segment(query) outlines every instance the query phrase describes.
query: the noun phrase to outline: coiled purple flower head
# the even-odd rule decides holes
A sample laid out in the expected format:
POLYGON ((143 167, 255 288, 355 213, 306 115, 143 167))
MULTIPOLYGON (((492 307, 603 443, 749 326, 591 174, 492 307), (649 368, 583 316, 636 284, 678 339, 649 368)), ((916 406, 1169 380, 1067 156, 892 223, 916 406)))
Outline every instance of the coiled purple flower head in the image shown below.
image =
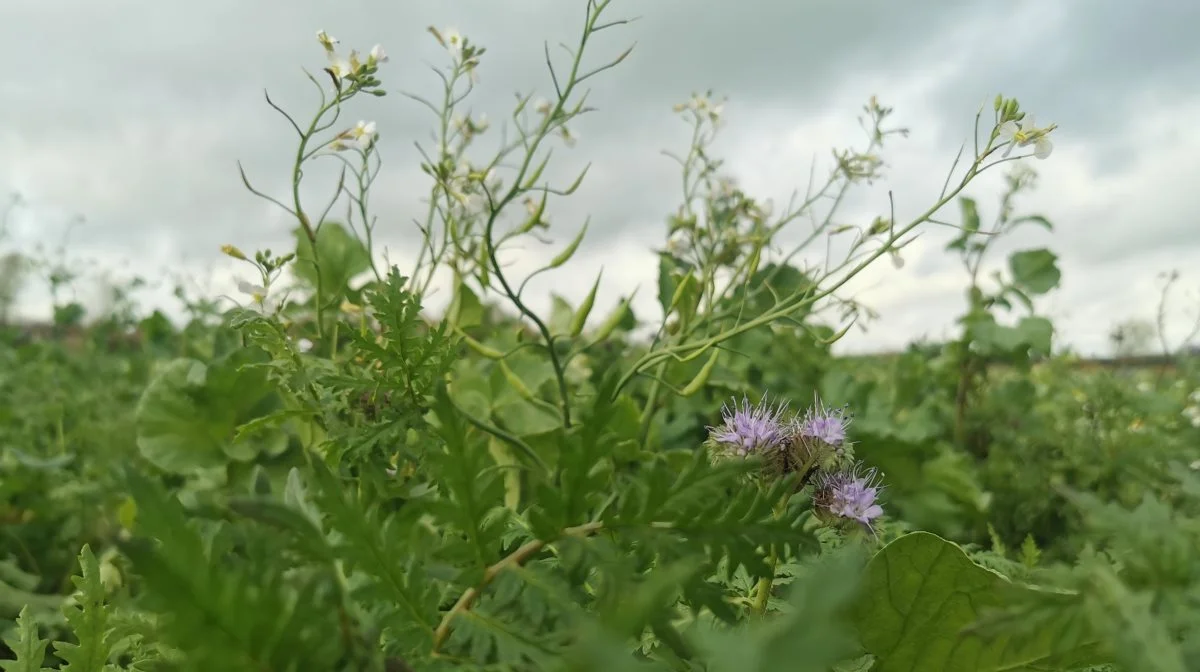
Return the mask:
POLYGON ((817 478, 814 501, 818 508, 831 515, 841 518, 855 521, 871 529, 873 520, 883 514, 883 509, 877 502, 878 495, 883 488, 879 481, 878 472, 873 468, 862 470, 859 464, 850 469, 842 472, 821 473, 817 478))
POLYGON ((838 448, 845 442, 847 435, 846 430, 852 419, 847 413, 846 407, 836 408, 827 408, 818 398, 802 418, 798 418, 795 430, 797 436, 808 441, 819 441, 831 447, 838 448))
POLYGON ((787 404, 769 405, 765 399, 753 408, 745 397, 740 404, 724 405, 722 409, 723 424, 718 427, 708 427, 710 440, 725 452, 740 457, 746 457, 752 455, 766 455, 781 449, 789 437, 788 428, 782 418, 787 404))

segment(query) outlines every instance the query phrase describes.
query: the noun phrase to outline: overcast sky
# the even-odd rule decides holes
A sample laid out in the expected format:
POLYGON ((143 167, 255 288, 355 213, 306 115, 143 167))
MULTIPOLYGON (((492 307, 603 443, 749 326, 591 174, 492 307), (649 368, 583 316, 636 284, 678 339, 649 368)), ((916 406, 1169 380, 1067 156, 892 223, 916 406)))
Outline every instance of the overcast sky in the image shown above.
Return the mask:
MULTIPOLYGON (((933 204, 960 145, 969 139, 975 111, 998 92, 1017 97, 1043 123, 1058 123, 1052 157, 1030 163, 1040 174, 1039 187, 1019 203, 1056 223, 1053 234, 1031 228, 1000 247, 996 261, 1017 247, 1047 245, 1061 256, 1064 284, 1039 306, 1057 322, 1060 341, 1090 354, 1107 351, 1107 334, 1116 320, 1155 315, 1157 273, 1178 267, 1189 287, 1200 290, 1200 214, 1195 195, 1200 176, 1200 46, 1200 4, 1175 0, 1075 0, 1008 2, 714 0, 614 0, 610 17, 640 16, 636 23, 604 32, 589 49, 593 64, 638 44, 620 67, 591 80, 594 112, 572 126, 582 138, 572 149, 556 145, 552 171, 566 179, 587 161, 594 167, 575 197, 550 205, 556 246, 527 248, 517 270, 556 253, 589 214, 593 220, 580 257, 536 288, 580 300, 602 266, 605 272, 597 313, 640 284, 638 314, 655 318, 655 263, 650 248, 663 242, 666 217, 680 202, 678 168, 659 151, 686 149, 688 129, 670 107, 709 87, 730 98, 718 153, 747 192, 783 205, 793 189, 805 187, 815 156, 822 172, 831 147, 858 144, 856 115, 871 94, 896 109, 895 122, 912 130, 885 149, 886 179, 852 194, 840 220, 864 225, 888 209, 887 190, 894 191, 898 218, 910 216, 933 204)), ((435 95, 440 84, 426 64, 445 61, 425 26, 452 26, 487 49, 471 108, 500 120, 511 110, 514 91, 550 93, 541 44, 577 41, 585 0, 432 1, 210 0, 206 2, 2 0, 0 55, 8 65, 0 79, 0 189, 25 198, 2 249, 55 246, 76 215, 86 222, 69 230, 69 253, 95 272, 136 273, 153 280, 182 274, 211 294, 233 293, 234 266, 217 251, 221 244, 284 249, 292 223, 243 189, 235 164, 240 159, 259 187, 277 194, 284 190, 295 135, 263 101, 262 89, 297 116, 314 105, 314 91, 300 68, 318 71, 326 61, 314 35, 319 28, 364 51, 381 42, 392 57, 380 73, 388 90, 435 95)), ((930 227, 905 253, 899 271, 884 259, 851 286, 856 297, 881 313, 867 332, 853 331, 840 344, 844 350, 892 349, 918 337, 945 338, 963 307, 964 271, 942 248, 952 231, 930 227)), ((401 95, 358 100, 349 117, 377 120, 386 164, 373 202, 392 260, 411 260, 425 183, 412 142, 427 139, 433 120, 427 111, 401 95)), ((996 211, 1000 171, 971 187, 987 219, 996 211)), ((46 295, 35 286, 22 296, 22 311, 43 315, 46 295)), ((169 283, 140 294, 144 306, 171 306, 169 283)), ((1177 302, 1171 334, 1181 335, 1188 316, 1177 302)))

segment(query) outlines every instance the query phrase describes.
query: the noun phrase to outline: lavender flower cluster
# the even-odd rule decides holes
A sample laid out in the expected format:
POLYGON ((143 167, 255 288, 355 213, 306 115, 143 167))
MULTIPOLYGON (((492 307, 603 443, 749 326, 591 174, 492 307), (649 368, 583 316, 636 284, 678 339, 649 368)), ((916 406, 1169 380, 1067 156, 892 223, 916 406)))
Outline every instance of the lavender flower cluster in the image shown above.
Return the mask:
POLYGON ((769 404, 766 399, 753 406, 745 398, 722 407, 723 425, 709 428, 709 446, 717 456, 725 458, 762 457, 772 471, 780 474, 799 472, 803 483, 812 482, 814 486, 813 501, 819 512, 832 517, 855 521, 872 529, 872 522, 884 512, 877 499, 882 487, 875 469, 864 469, 860 463, 853 463, 849 468, 839 467, 847 442, 847 429, 851 420, 845 408, 828 408, 818 399, 802 414, 788 414, 787 404, 769 404))

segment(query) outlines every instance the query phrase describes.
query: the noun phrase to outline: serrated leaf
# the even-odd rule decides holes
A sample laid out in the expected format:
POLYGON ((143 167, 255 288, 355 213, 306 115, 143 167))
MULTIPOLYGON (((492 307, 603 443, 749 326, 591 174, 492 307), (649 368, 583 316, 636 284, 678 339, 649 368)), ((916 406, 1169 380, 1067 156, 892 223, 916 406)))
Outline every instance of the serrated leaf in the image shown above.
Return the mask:
POLYGON ((21 611, 16 621, 17 627, 16 636, 5 642, 17 659, 9 661, 0 661, 0 668, 5 672, 41 672, 48 640, 39 638, 38 625, 31 615, 29 606, 25 606, 21 611))
POLYGON ((114 643, 105 605, 105 590, 101 580, 99 563, 86 543, 79 556, 80 574, 70 577, 78 590, 76 597, 77 604, 69 604, 64 609, 67 621, 78 643, 54 642, 54 654, 68 663, 60 669, 64 672, 104 672, 108 658, 114 643))

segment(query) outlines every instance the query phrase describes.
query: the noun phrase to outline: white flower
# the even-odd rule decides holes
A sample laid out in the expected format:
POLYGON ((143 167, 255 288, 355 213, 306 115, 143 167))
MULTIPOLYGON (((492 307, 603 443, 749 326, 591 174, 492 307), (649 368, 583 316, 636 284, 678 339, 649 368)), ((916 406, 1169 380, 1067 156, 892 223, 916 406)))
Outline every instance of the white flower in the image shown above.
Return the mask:
POLYGON ((1200 405, 1200 389, 1196 389, 1189 395, 1188 400, 1196 404, 1200 405))
POLYGON ((257 302, 261 302, 267 295, 267 290, 263 287, 244 280, 239 280, 238 285, 238 290, 243 293, 249 295, 257 302))
POLYGON ((330 69, 336 78, 340 80, 350 76, 354 74, 355 70, 352 66, 349 61, 340 57, 331 59, 330 69))
POLYGON ((310 352, 314 345, 312 341, 306 338, 302 338, 297 341, 297 346, 300 351, 305 353, 310 352))
POLYGON ((340 134, 334 144, 334 148, 338 150, 349 149, 355 149, 361 151, 366 151, 378 137, 375 121, 359 121, 354 127, 340 134))
POLYGON ((382 46, 377 44, 369 51, 369 63, 372 65, 388 62, 389 58, 382 46))
POLYGON ((559 133, 568 147, 574 147, 579 137, 577 133, 570 131, 565 125, 560 128, 559 133))
POLYGON ((268 290, 262 286, 242 280, 238 280, 237 286, 239 291, 250 296, 254 304, 265 314, 274 313, 281 303, 277 300, 268 298, 268 290))
POLYGON ((709 116, 712 123, 718 125, 721 123, 723 116, 724 103, 718 103, 709 109, 709 116))
POLYGON ((1150 382, 1146 381, 1138 382, 1137 389, 1140 393, 1147 393, 1152 392, 1153 386, 1150 382))
POLYGON ((1029 114, 1020 123, 1010 120, 1003 123, 998 129, 998 139, 1007 144, 1002 156, 1007 158, 1015 147, 1023 147, 1034 144, 1034 156, 1039 159, 1047 159, 1053 151, 1053 145, 1048 136, 1049 129, 1040 129, 1036 126, 1034 116, 1029 114))
POLYGON ((328 52, 332 53, 334 50, 334 45, 338 44, 339 40, 329 35, 323 30, 319 30, 317 33, 317 38, 319 42, 324 48, 328 52))
POLYGON ((544 99, 539 98, 535 103, 535 109, 539 114, 547 115, 552 111, 552 106, 550 102, 544 99))
POLYGON ((461 54, 464 42, 464 38, 457 29, 450 27, 440 31, 441 40, 446 49, 456 58, 461 54))

